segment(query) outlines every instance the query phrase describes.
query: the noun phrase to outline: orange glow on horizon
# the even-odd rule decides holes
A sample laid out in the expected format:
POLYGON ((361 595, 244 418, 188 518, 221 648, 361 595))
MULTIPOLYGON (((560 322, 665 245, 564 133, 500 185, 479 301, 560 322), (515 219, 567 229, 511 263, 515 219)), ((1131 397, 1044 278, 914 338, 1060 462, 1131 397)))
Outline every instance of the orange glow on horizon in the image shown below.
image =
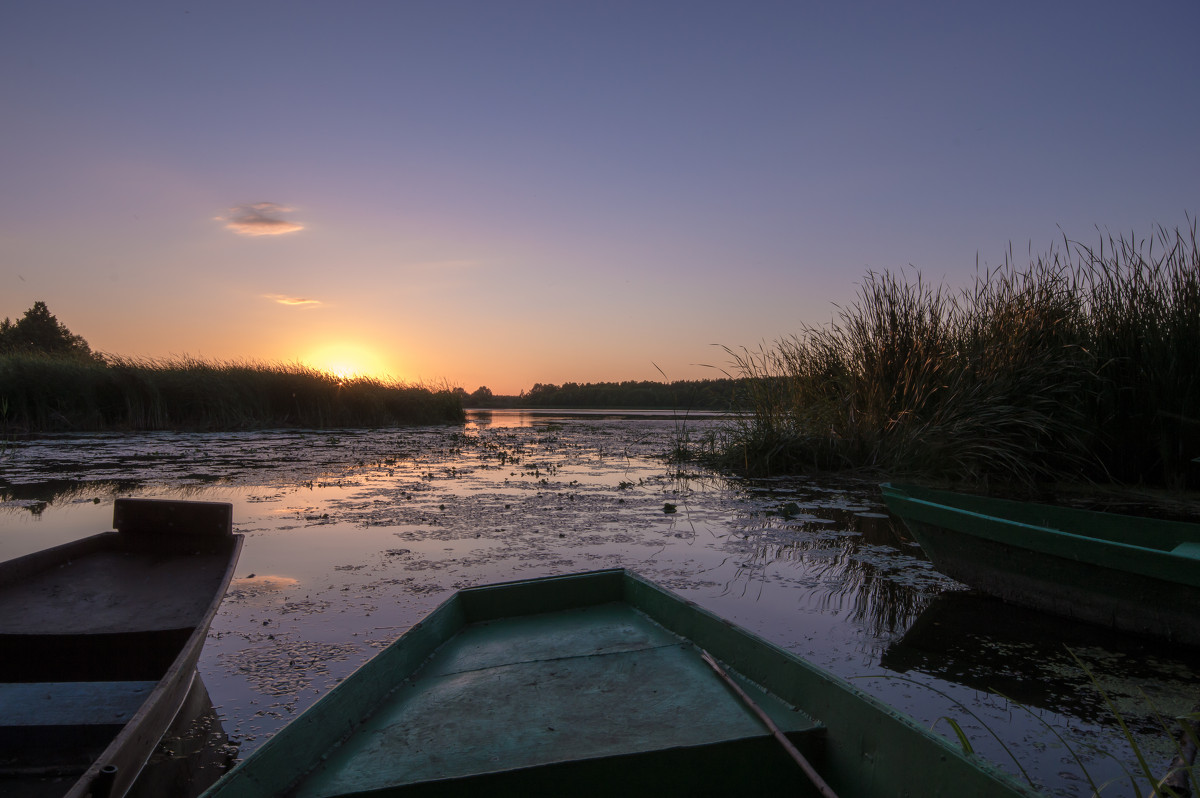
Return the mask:
POLYGON ((373 350, 357 344, 341 343, 323 346, 301 359, 304 364, 342 379, 351 379, 357 377, 364 377, 387 382, 402 381, 383 357, 373 350))

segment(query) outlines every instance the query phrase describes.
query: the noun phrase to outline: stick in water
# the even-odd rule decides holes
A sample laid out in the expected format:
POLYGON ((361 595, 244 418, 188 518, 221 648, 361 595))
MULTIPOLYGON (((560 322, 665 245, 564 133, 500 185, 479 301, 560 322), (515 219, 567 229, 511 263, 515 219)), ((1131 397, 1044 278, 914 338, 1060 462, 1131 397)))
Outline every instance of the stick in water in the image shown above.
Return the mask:
POLYGON ((791 742, 758 704, 752 700, 707 651, 700 649, 701 657, 722 679, 748 708, 752 710, 781 745, 797 763, 824 798, 837 798, 836 794, 818 773, 804 756, 791 742))

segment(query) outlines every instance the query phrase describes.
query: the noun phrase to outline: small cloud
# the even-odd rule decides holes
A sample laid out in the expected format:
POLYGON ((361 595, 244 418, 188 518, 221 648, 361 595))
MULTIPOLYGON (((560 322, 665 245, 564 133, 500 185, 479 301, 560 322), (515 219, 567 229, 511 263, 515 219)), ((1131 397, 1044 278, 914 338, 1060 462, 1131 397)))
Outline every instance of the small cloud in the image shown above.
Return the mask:
POLYGON ((314 307, 324 304, 320 300, 276 294, 269 294, 264 297, 280 304, 291 306, 314 307))
POLYGON ((291 208, 270 202, 261 202, 236 206, 230 209, 228 217, 216 217, 217 220, 227 222, 225 227, 241 235, 250 236, 279 235, 304 230, 304 225, 280 218, 280 215, 292 212, 291 208))

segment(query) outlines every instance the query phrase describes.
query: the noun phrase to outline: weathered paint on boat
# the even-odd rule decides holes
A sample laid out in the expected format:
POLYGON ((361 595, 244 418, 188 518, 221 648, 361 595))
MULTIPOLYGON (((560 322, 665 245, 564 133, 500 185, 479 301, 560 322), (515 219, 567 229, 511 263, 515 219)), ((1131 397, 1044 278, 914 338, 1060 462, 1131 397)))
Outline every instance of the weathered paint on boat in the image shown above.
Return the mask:
POLYGON ((905 485, 884 484, 881 491, 890 510, 902 519, 935 566, 944 573, 982 591, 1019 605, 1132 632, 1155 635, 1190 645, 1200 645, 1200 525, 982 497, 905 485))
POLYGON ((841 680, 629 572, 611 570, 465 589, 458 593, 297 718, 205 793, 205 798, 470 795, 811 795, 816 790, 755 715, 701 658, 709 650, 842 798, 873 796, 1011 796, 1035 794, 841 680))
POLYGON ((209 625, 228 587, 243 538, 232 533, 232 506, 226 503, 117 499, 114 509, 114 530, 0 563, 0 794, 106 798, 124 796, 187 696, 209 625))

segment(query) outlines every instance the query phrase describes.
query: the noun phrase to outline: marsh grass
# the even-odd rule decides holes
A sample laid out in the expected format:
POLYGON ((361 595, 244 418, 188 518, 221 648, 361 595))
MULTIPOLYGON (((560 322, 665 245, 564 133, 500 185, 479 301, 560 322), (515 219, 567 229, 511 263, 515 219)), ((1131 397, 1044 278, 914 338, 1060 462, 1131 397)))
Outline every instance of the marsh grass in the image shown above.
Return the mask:
POLYGON ((460 399, 449 389, 384 382, 363 377, 345 379, 298 364, 220 363, 187 358, 164 361, 108 357, 99 362, 31 355, 0 356, 0 404, 5 408, 0 427, 7 434, 65 431, 194 429, 215 430, 281 427, 317 428, 463 422, 465 417, 460 399))
MULTIPOLYGON (((1148 761, 1126 719, 1090 669, 1074 651, 1067 650, 1091 682, 1094 688, 1100 695, 1111 713, 1136 760, 1138 773, 1132 772, 1122 764, 1122 769, 1129 780, 1130 794, 1138 798, 1142 798, 1143 794, 1139 786, 1139 777, 1150 785, 1150 792, 1145 794, 1157 798, 1186 798, 1200 794, 1200 780, 1193 762, 1197 741, 1197 723, 1200 719, 1200 712, 1195 711, 1175 719, 1181 729, 1176 733, 1143 693, 1142 698, 1151 709, 1164 735, 1174 741, 1176 757, 1168 767, 1168 772, 1160 778, 1159 773, 1148 761), (1190 755, 1184 748, 1191 745, 1190 755)), ((1094 787, 1094 794, 1100 793, 1094 787)))
MULTIPOLYGON (((1104 701, 1136 763, 1136 771, 1131 771, 1121 759, 1112 752, 1088 746, 1094 753, 1116 762, 1128 781, 1128 795, 1138 798, 1192 798, 1200 794, 1200 775, 1192 761, 1196 747, 1200 745, 1197 731, 1200 727, 1200 710, 1175 719, 1181 730, 1175 731, 1143 693, 1142 698, 1152 710, 1164 735, 1174 741, 1176 757, 1168 766, 1165 775, 1150 762, 1122 713, 1086 664, 1073 651, 1067 650, 1104 701), (1192 746, 1190 751, 1184 751, 1186 745, 1192 746)), ((937 694, 949 702, 955 710, 969 717, 997 743, 1017 770, 1024 781, 1034 788, 1038 786, 1017 755, 988 723, 961 702, 937 688, 903 676, 886 675, 857 677, 863 679, 883 679, 912 685, 937 694)), ((1109 787, 1122 788, 1115 782, 1098 783, 1088 769, 1082 756, 1040 713, 1001 693, 995 694, 1040 724, 1064 749, 1090 788, 1093 798, 1100 798, 1109 787)), ((970 756, 976 753, 968 735, 954 717, 947 715, 936 719, 931 727, 933 731, 942 720, 950 727, 963 753, 970 756)))
POLYGON ((1187 230, 1159 228, 1151 239, 1107 238, 1095 249, 1064 239, 1062 246, 1019 267, 1010 251, 1001 267, 978 270, 972 287, 959 292, 926 283, 919 274, 868 272, 854 301, 838 308, 833 324, 803 328, 798 334, 756 350, 727 348, 734 375, 743 378, 750 412, 734 427, 721 452, 720 464, 758 475, 816 469, 865 468, 966 480, 1035 483, 1049 478, 1082 477, 1178 486, 1197 481, 1194 459, 1200 452, 1200 257, 1195 220, 1187 230))

